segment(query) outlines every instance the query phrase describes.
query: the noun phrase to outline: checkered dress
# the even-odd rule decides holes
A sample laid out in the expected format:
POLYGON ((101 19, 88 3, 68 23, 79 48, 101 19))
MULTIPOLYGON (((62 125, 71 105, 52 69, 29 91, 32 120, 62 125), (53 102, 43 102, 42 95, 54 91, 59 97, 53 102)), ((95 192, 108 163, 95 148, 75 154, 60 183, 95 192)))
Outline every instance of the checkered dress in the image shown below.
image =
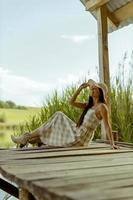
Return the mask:
POLYGON ((93 140, 94 132, 96 128, 100 122, 96 116, 95 114, 95 110, 93 109, 89 109, 85 116, 82 124, 80 127, 76 127, 76 124, 69 118, 63 113, 59 111, 54 114, 47 122, 37 129, 40 134, 40 138, 43 143, 48 146, 59 146, 63 147, 74 146, 89 146, 87 145, 91 142, 92 138, 93 140))

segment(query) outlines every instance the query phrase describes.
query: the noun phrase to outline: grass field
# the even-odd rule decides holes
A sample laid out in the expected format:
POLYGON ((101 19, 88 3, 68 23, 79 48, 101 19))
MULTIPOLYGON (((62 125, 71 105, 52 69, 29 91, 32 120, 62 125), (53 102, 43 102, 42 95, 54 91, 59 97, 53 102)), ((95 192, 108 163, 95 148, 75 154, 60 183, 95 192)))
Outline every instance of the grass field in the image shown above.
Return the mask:
POLYGON ((24 110, 16 109, 9 109, 1 108, 0 110, 0 114, 4 114, 5 115, 6 123, 9 124, 18 124, 24 121, 25 120, 26 120, 31 116, 32 116, 36 114, 40 111, 40 108, 34 108, 30 107, 32 108, 28 108, 24 110))
POLYGON ((32 108, 27 108, 26 110, 14 109, 7 109, 1 108, 0 110, 0 114, 5 116, 5 122, 2 123, 1 121, 0 126, 0 147, 12 147, 14 145, 11 140, 10 137, 11 134, 13 134, 13 128, 21 123, 22 123, 27 120, 34 115, 35 115, 40 112, 40 108, 34 108, 30 107, 32 108))

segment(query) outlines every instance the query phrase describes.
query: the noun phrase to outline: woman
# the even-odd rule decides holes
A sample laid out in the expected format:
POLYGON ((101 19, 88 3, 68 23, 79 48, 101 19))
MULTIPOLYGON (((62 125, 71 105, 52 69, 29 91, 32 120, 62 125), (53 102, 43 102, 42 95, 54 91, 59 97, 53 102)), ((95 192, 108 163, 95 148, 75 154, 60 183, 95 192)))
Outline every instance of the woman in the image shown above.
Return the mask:
POLYGON ((11 136, 13 142, 22 147, 30 143, 34 144, 35 143, 39 143, 41 142, 47 146, 69 147, 72 146, 88 146, 88 145, 91 141, 93 139, 95 130, 101 121, 103 121, 106 133, 108 138, 109 138, 111 146, 114 150, 115 149, 119 148, 114 144, 111 127, 109 119, 109 114, 108 109, 106 104, 106 100, 108 91, 106 85, 102 83, 98 83, 98 84, 94 81, 90 79, 87 83, 83 83, 76 91, 73 95, 70 100, 70 104, 78 108, 83 109, 83 111, 79 120, 77 124, 76 124, 63 113, 59 111, 54 114, 49 120, 40 127, 30 133, 26 133, 22 136, 18 137, 11 136), (90 94, 91 92, 88 103, 81 103, 76 101, 77 97, 84 88, 86 88, 87 87, 91 88, 90 89, 90 94))

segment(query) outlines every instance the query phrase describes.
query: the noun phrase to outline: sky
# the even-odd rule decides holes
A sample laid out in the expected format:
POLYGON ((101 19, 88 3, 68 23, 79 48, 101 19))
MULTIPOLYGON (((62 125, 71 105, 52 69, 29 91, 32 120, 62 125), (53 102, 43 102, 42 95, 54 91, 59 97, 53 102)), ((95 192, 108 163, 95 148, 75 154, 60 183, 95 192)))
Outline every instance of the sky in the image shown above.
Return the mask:
MULTIPOLYGON (((5 100, 13 100, 17 105, 36 106, 41 106, 46 99, 47 95, 51 95, 56 88, 59 91, 67 86, 77 82, 86 76, 87 79, 92 78, 98 80, 97 68, 98 66, 98 52, 97 29, 97 23, 93 16, 88 12, 85 9, 80 0, 56 0, 52 1, 44 0, 0 0, 0 99, 5 100)), ((109 49, 110 71, 110 75, 111 77, 115 76, 118 68, 118 64, 122 59, 126 51, 129 58, 133 49, 133 24, 132 24, 119 30, 109 34, 109 49)))

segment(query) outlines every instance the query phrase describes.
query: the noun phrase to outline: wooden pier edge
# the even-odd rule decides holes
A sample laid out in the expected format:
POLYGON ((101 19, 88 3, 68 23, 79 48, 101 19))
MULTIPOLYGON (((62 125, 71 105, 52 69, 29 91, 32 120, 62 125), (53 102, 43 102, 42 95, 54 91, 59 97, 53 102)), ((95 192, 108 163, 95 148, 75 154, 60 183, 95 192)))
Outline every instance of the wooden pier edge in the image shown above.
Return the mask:
MULTIPOLYGON (((132 148, 133 147, 133 143, 123 142, 117 141, 116 139, 115 144, 123 147, 127 147, 132 148)), ((104 143, 109 144, 110 143, 109 140, 97 139, 96 138, 96 142, 99 143, 104 143)))
MULTIPOLYGON (((10 172, 5 170, 4 166, 0 166, 0 172, 4 178, 8 180, 9 181, 13 182, 18 185, 17 191, 18 192, 14 195, 10 193, 12 195, 16 197, 17 197, 16 194, 20 200, 43 200, 44 196, 41 197, 42 194, 42 188, 39 188, 39 186, 36 186, 36 184, 29 182, 31 181, 26 181, 22 178, 18 177, 14 174, 10 173, 10 172)), ((96 155, 111 154, 115 154, 127 152, 133 152, 133 148, 132 150, 133 145, 132 143, 128 143, 115 141, 115 143, 119 145, 120 146, 127 147, 130 149, 126 149, 126 147, 124 151, 122 148, 120 152, 118 151, 107 150, 101 149, 101 152, 99 149, 99 145, 98 147, 98 151, 92 153, 93 149, 92 148, 90 153, 88 148, 88 152, 84 153, 85 152, 80 153, 80 155, 96 155)), ((43 189, 44 189, 46 197, 47 200, 50 199, 66 200, 70 200, 71 198, 72 197, 66 196, 60 196, 60 194, 56 194, 51 191, 49 191, 45 186, 43 189)), ((64 151, 64 157, 67 157, 66 152, 69 156, 73 156, 78 155, 79 157, 79 153, 77 149, 77 152, 76 152, 72 154, 68 151, 69 152, 64 151)), ((97 145, 99 143, 107 143, 108 145, 109 141, 107 140, 106 140, 97 139, 96 141, 97 145)), ((62 152, 60 152, 61 155, 58 155, 58 157, 62 157, 62 156, 62 152)), ((9 158, 12 159, 17 161, 17 160, 14 156, 14 158, 9 158)), ((10 155, 12 155, 16 152, 11 150, 13 154, 10 155)), ((13 186, 12 183, 10 184, 11 188, 13 186)), ((8 161, 7 164, 5 159, 5 164, 9 165, 8 164, 8 161)), ((53 151, 48 153, 52 153, 54 152, 54 148, 53 151)), ((42 156, 42 153, 42 152, 37 152, 39 153, 37 154, 41 153, 42 156)), ((48 157, 51 159, 51 156, 48 157)), ((48 152, 44 152, 43 153, 47 153, 48 152)), ((44 156, 43 154, 43 158, 45 158, 44 156)), ((11 189, 10 187, 7 189, 11 189)), ((53 156, 52 158, 54 158, 53 156)), ((3 178, 2 180, 4 180, 3 178)), ((63 152, 63 149, 62 150, 63 152)), ((73 152, 73 149, 72 150, 73 152)), ((86 150, 87 152, 87 149, 86 150)))

